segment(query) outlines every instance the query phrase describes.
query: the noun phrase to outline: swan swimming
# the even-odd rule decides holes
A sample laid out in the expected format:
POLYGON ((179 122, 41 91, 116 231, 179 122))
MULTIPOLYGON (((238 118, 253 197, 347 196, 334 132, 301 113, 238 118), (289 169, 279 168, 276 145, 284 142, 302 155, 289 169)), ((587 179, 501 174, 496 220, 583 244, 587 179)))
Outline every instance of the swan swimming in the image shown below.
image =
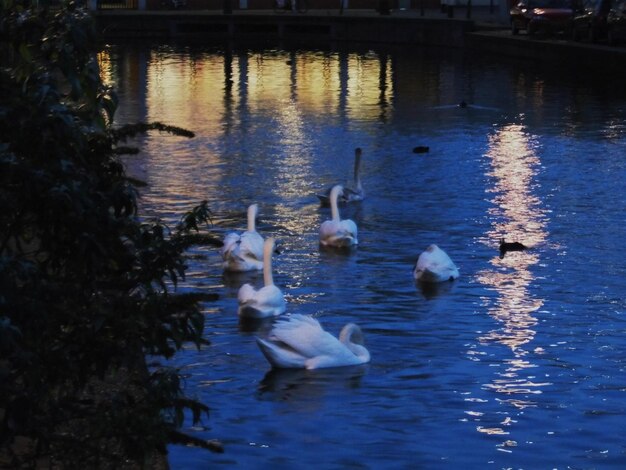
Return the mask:
MULTIPOLYGON (((360 148, 355 148, 354 167, 354 187, 344 187, 344 192, 337 202, 342 203, 361 201, 365 198, 365 193, 363 189, 360 177, 360 172, 362 149, 360 148)), ((317 194, 318 197, 322 206, 327 207, 330 205, 330 194, 332 187, 323 194, 317 194)))
POLYGON ((348 219, 341 220, 338 207, 338 198, 343 192, 343 186, 337 185, 332 188, 330 196, 331 208, 331 220, 326 220, 321 224, 319 232, 320 243, 325 246, 340 247, 349 247, 358 244, 358 230, 356 225, 352 220, 348 219))
POLYGON ((252 285, 247 283, 240 287, 238 294, 238 315, 243 318, 250 318, 257 319, 266 318, 282 314, 286 309, 286 304, 282 291, 273 283, 272 266, 272 255, 274 250, 275 240, 269 237, 264 243, 263 264, 264 286, 260 290, 255 290, 252 285))
POLYGON ((234 232, 228 233, 224 239, 224 243, 221 249, 221 253, 223 260, 223 268, 227 271, 242 272, 263 269, 263 250, 264 242, 262 237, 256 230, 255 223, 258 212, 258 204, 253 204, 248 207, 247 214, 247 230, 241 234, 234 232))
POLYGON ((370 355, 364 344, 362 331, 355 323, 346 324, 341 331, 338 339, 324 330, 317 320, 309 316, 299 314, 295 314, 278 320, 273 327, 267 339, 256 338, 262 352, 273 368, 295 368, 316 369, 364 364, 370 361, 370 355))
POLYGON ((413 273, 416 281, 434 283, 454 280, 459 277, 459 271, 457 267, 446 253, 436 245, 432 244, 420 255, 416 263, 413 273))

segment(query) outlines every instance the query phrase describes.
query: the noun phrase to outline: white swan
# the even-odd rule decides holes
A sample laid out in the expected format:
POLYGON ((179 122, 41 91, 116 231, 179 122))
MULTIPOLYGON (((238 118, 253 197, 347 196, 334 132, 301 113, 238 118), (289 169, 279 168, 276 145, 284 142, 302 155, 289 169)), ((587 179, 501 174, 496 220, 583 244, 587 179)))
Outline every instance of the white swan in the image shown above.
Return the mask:
MULTIPOLYGON (((363 200, 365 197, 365 192, 363 189, 360 177, 360 172, 362 149, 360 148, 355 148, 354 167, 354 187, 345 187, 343 192, 338 201, 340 203, 354 202, 363 200)), ((318 197, 322 206, 328 207, 330 204, 330 194, 332 187, 323 194, 317 194, 318 197)))
POLYGON ((338 339, 322 329, 320 323, 312 317, 299 314, 295 314, 277 321, 266 340, 257 337, 257 342, 262 352, 273 367, 278 368, 298 368, 315 369, 363 364, 370 361, 370 354, 364 346, 363 336, 361 330, 357 325, 350 323, 344 326, 338 339))
POLYGON ((223 268, 228 271, 242 272, 263 269, 263 246, 264 242, 262 236, 255 230, 255 223, 258 212, 258 204, 253 204, 248 207, 247 214, 247 230, 241 234, 234 232, 228 233, 224 239, 221 253, 223 260, 223 268))
POLYGON ((356 225, 352 220, 348 219, 341 220, 338 207, 338 197, 343 193, 343 188, 340 184, 332 188, 330 197, 331 201, 331 213, 332 219, 323 222, 320 227, 319 233, 320 243, 325 246, 342 247, 347 247, 358 244, 358 230, 356 225))
POLYGON ((238 313, 240 317, 260 319, 280 315, 286 310, 286 304, 282 291, 273 283, 272 268, 272 256, 274 249, 275 242, 273 238, 268 238, 264 243, 263 265, 264 285, 261 289, 255 290, 251 285, 247 283, 240 287, 238 294, 238 313))
POLYGON ((459 271, 457 267, 446 253, 436 245, 432 244, 420 255, 417 261, 413 272, 414 277, 417 281, 435 283, 453 280, 459 277, 459 271))

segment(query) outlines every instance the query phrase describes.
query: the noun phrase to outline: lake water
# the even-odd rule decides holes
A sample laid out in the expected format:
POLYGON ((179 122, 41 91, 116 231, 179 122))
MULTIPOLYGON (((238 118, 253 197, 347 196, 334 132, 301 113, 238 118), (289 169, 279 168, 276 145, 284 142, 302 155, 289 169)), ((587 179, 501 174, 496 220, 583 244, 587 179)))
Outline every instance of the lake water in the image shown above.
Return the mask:
POLYGON ((154 133, 140 140, 143 152, 128 160, 128 171, 150 183, 142 192, 141 211, 175 224, 182 212, 205 198, 210 202, 215 234, 245 229, 246 206, 259 203, 258 232, 278 239, 282 252, 274 257, 274 280, 287 297, 288 312, 314 315, 335 336, 348 321, 361 325, 372 360, 365 366, 316 371, 272 371, 255 343, 256 331, 238 322, 236 295, 243 281, 262 286, 262 275, 224 276, 216 248, 196 248, 183 288, 219 293, 219 301, 205 304, 207 348, 185 348, 171 362, 184 373, 186 393, 210 405, 211 415, 198 427, 184 426, 195 437, 222 440, 225 453, 171 446, 169 459, 173 469, 217 468, 328 469, 474 468, 577 469, 626 468, 626 222, 626 90, 619 80, 521 63, 433 49, 297 51, 193 46, 114 46, 101 56, 105 78, 118 87, 122 103, 117 122, 160 121, 194 130, 193 140, 154 133), (363 202, 341 208, 342 217, 354 219, 359 228, 359 247, 351 254, 320 252, 317 230, 330 211, 320 207, 314 194, 335 183, 351 182, 354 148, 363 148, 362 180, 367 196, 363 202), (419 254, 433 242, 443 248, 460 268, 461 278, 436 290, 424 290, 413 282, 412 269, 419 254), (529 250, 498 256, 501 237, 531 246, 529 250), (429 146, 429 153, 412 153, 415 146, 429 146))

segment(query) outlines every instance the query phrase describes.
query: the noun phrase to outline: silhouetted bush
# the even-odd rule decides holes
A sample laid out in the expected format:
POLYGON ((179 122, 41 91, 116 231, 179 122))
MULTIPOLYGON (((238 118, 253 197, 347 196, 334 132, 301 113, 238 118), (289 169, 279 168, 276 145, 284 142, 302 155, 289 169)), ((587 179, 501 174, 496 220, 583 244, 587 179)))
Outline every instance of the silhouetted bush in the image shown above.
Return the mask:
POLYGON ((130 135, 154 129, 191 137, 188 131, 153 122, 114 130, 111 125, 118 100, 113 91, 102 85, 95 53, 96 38, 89 13, 72 2, 53 9, 34 8, 29 2, 8 0, 0 4, 0 447, 0 465, 34 467, 34 460, 44 458, 52 466, 59 464, 69 468, 120 468, 129 459, 141 467, 157 452, 164 452, 167 442, 189 442, 219 451, 219 446, 185 437, 179 431, 185 409, 190 409, 195 420, 208 411, 207 407, 183 396, 177 371, 145 366, 145 354, 169 357, 186 342, 202 343, 203 317, 196 303, 209 299, 198 294, 178 296, 173 289, 185 273, 184 251, 194 240, 188 234, 208 221, 209 212, 206 201, 184 216, 178 226, 170 229, 158 221, 146 222, 137 218, 136 193, 137 181, 127 177, 118 155, 133 149, 116 145, 130 135))

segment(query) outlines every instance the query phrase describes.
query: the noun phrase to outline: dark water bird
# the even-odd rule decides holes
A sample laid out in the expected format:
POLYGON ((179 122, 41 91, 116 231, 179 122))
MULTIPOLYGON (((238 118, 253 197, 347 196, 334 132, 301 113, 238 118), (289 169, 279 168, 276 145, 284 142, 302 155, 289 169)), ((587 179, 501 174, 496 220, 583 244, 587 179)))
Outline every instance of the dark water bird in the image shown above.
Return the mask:
MULTIPOLYGON (((354 165, 354 183, 353 187, 343 187, 343 191, 338 201, 340 203, 344 203, 360 201, 365 198, 365 192, 362 186, 360 176, 360 172, 362 149, 360 148, 355 148, 354 165)), ((316 194, 322 207, 330 207, 330 194, 332 187, 322 194, 316 194)))
POLYGON ((471 109, 478 110, 495 111, 500 110, 497 108, 479 105, 467 103, 466 101, 462 101, 456 104, 435 106, 430 109, 471 109))
POLYGON ((523 244, 519 242, 506 242, 504 238, 502 238, 499 246, 500 256, 502 258, 506 252, 513 251, 525 251, 528 247, 523 244))
POLYGON ((429 147, 427 146, 417 146, 413 148, 413 153, 428 153, 429 151, 429 147))

